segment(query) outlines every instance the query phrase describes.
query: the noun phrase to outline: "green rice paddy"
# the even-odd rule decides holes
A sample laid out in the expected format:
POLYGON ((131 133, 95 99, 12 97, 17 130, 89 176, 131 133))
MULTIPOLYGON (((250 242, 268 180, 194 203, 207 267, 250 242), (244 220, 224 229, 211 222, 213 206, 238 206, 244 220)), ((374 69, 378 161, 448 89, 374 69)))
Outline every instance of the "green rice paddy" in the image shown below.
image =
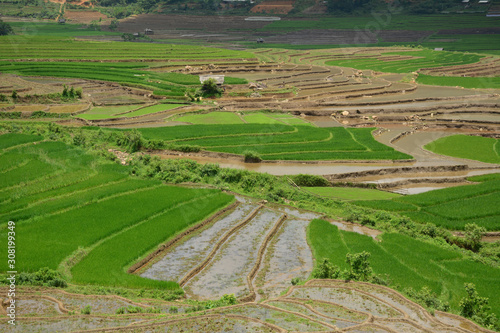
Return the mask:
POLYGON ((500 199, 500 181, 499 174, 494 175, 471 177, 469 180, 483 182, 476 185, 468 185, 437 190, 414 195, 400 197, 389 200, 355 201, 355 205, 381 210, 393 211, 409 217, 416 222, 426 223, 430 223, 453 230, 463 230, 466 224, 473 223, 486 228, 488 230, 500 230, 500 207, 498 203, 500 199))
MULTIPOLYGON (((127 274, 125 268, 179 232, 219 210, 232 201, 233 197, 216 190, 182 188, 162 185, 159 181, 134 179, 128 176, 128 168, 114 163, 99 161, 82 150, 59 142, 38 142, 42 137, 22 134, 0 135, 0 215, 3 222, 0 226, 0 240, 6 242, 7 232, 6 221, 15 221, 17 235, 16 244, 17 262, 16 267, 19 271, 32 272, 44 267, 59 269, 61 263, 76 253, 84 251, 87 255, 71 269, 73 283, 149 288, 179 288, 176 282, 150 280, 127 274)), ((7 271, 7 262, 0 264, 0 270, 7 271)), ((7 247, 0 249, 0 254, 7 256, 7 247)))
POLYGON ((457 311, 460 299, 465 296, 464 283, 474 283, 480 295, 489 299, 492 310, 498 316, 500 312, 500 300, 497 296, 500 292, 500 269, 487 266, 467 259, 458 251, 448 250, 433 244, 411 238, 400 234, 390 233, 379 236, 381 241, 375 241, 370 237, 350 232, 341 231, 334 225, 322 220, 313 220, 308 227, 308 240, 317 262, 321 262, 322 258, 328 258, 330 262, 346 270, 345 255, 349 253, 358 253, 364 251, 370 252, 371 256, 369 260, 376 274, 387 274, 391 285, 400 290, 410 287, 418 291, 426 285, 443 300, 449 302, 452 310, 457 311))
POLYGON ((495 163, 500 164, 500 141, 499 139, 476 136, 458 135, 453 135, 451 136, 443 137, 424 146, 424 148, 433 152, 444 155, 475 160, 490 163, 495 163))
POLYGON ((307 191, 323 197, 331 198, 350 201, 355 200, 382 200, 394 198, 401 196, 398 194, 372 189, 355 188, 343 187, 306 187, 302 189, 304 189, 307 191))

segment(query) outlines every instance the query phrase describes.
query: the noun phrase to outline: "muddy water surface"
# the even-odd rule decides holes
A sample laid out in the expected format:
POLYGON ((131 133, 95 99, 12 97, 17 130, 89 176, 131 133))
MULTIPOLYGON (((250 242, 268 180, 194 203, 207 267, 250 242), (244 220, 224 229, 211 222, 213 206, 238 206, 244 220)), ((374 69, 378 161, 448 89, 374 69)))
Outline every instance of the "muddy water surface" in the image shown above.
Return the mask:
POLYGON ((257 281, 257 288, 261 288, 272 297, 278 296, 280 292, 288 287, 292 278, 297 277, 304 279, 308 277, 313 268, 313 258, 312 253, 306 241, 306 228, 310 221, 299 219, 287 219, 266 252, 262 271, 257 276, 257 280, 263 275, 263 283, 262 285, 257 281))
POLYGON ((189 282, 186 286, 190 293, 200 298, 207 299, 214 299, 219 298, 225 294, 235 294, 237 298, 246 295, 249 291, 246 278, 256 261, 259 249, 264 237, 281 216, 281 214, 267 209, 262 209, 257 216, 235 234, 229 238, 215 256, 210 264, 189 282))
POLYGON ((171 250, 160 260, 154 264, 143 273, 140 276, 158 280, 163 280, 178 281, 186 274, 197 265, 208 255, 215 245, 218 239, 220 239, 230 228, 239 223, 252 211, 257 207, 257 205, 245 204, 241 204, 226 216, 196 235, 186 240, 171 250))

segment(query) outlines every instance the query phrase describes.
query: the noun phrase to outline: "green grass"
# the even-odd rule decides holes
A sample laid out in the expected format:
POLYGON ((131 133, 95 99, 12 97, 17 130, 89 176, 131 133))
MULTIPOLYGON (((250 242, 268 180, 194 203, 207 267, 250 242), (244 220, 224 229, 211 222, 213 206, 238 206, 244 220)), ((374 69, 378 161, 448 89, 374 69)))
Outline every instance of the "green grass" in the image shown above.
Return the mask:
POLYGON ((42 137, 37 135, 21 134, 15 134, 7 133, 2 136, 2 140, 0 142, 0 149, 4 149, 27 143, 36 142, 42 140, 42 137))
POLYGON ((474 181, 484 181, 476 185, 469 185, 442 189, 414 195, 398 197, 388 201, 379 200, 369 201, 355 201, 355 205, 381 210, 398 212, 409 217, 416 222, 427 223, 432 223, 453 230, 463 230, 466 224, 473 223, 484 227, 488 230, 500 230, 500 210, 498 204, 500 197, 500 178, 498 174, 470 178, 474 181))
MULTIPOLYGON (((22 144, 42 139, 41 137, 21 134, 0 135, 0 147, 13 147, 8 150, 0 151, 0 198, 0 242, 6 242, 7 233, 6 222, 12 220, 16 222, 16 233, 23 236, 16 238, 16 270, 32 272, 44 267, 58 269, 60 263, 81 248, 91 252, 74 270, 72 283, 94 283, 102 285, 169 289, 178 288, 177 282, 153 281, 124 273, 124 268, 178 232, 203 219, 232 201, 233 197, 216 190, 183 188, 166 186, 155 180, 143 180, 128 177, 129 167, 99 160, 80 149, 57 142, 44 142, 33 145, 22 144)), ((0 255, 7 255, 7 248, 0 248, 0 255)), ((0 267, 0 271, 8 271, 4 262, 0 267)))
POLYGON ((123 268, 133 263, 145 253, 156 248, 157 244, 164 242, 178 233, 187 228, 195 222, 202 220, 227 204, 229 196, 223 193, 211 191, 205 192, 205 196, 198 196, 189 201, 184 201, 179 205, 168 209, 153 217, 149 217, 122 231, 112 235, 93 250, 71 270, 75 282, 103 285, 121 285, 126 284, 133 287, 142 287, 147 283, 152 287, 161 287, 166 282, 147 279, 124 273, 123 268), (95 274, 94 271, 110 271, 112 274, 95 274))
POLYGON ((315 194, 325 197, 329 198, 333 198, 343 200, 379 200, 390 199, 395 197, 399 197, 400 195, 394 193, 371 189, 352 188, 340 187, 305 187, 304 189, 315 194))
POLYGON ((428 287, 451 305, 453 311, 457 311, 460 300, 465 294, 464 283, 473 282, 481 296, 489 298, 492 311, 498 315, 500 311, 500 300, 497 296, 500 291, 500 272, 498 268, 491 267, 465 259, 461 253, 439 247, 435 245, 398 234, 382 234, 380 242, 375 241, 370 237, 350 232, 341 231, 335 226, 323 220, 313 220, 308 227, 308 240, 317 263, 323 258, 327 258, 334 264, 344 269, 347 268, 345 261, 345 253, 371 252, 370 262, 375 274, 388 274, 392 286, 400 290, 410 287, 418 290, 424 286, 428 287))
POLYGON ((500 36, 497 34, 454 34, 450 35, 444 34, 435 34, 421 43, 422 46, 430 48, 442 47, 447 51, 475 52, 489 54, 499 54, 500 36))
MULTIPOLYGON (((17 36, 21 34, 30 42, 36 42, 41 36, 60 37, 94 36, 111 35, 120 35, 120 32, 99 31, 77 24, 72 24, 68 23, 64 24, 60 24, 56 22, 9 22, 17 36)), ((8 40, 12 40, 14 36, 10 36, 8 40)))
POLYGON ((453 135, 451 136, 443 137, 424 146, 424 148, 433 152, 444 155, 481 161, 483 162, 500 164, 500 146, 499 139, 476 136, 458 135, 453 135))
POLYGON ((247 123, 266 124, 278 124, 281 122, 277 120, 272 118, 271 115, 269 115, 265 113, 249 113, 244 115, 244 118, 247 123))

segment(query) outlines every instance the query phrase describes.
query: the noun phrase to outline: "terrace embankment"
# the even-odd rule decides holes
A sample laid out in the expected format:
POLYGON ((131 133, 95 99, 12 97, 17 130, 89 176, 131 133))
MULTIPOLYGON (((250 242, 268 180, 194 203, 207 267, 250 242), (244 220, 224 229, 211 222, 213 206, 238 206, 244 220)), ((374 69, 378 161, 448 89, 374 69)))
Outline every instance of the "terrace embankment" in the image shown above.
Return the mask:
MULTIPOLYGON (((167 330, 177 332, 241 332, 249 330, 263 332, 309 332, 313 331, 378 332, 437 332, 488 333, 492 332, 456 315, 438 311, 433 315, 423 308, 390 288, 363 282, 349 282, 334 280, 311 280, 302 286, 292 286, 286 294, 269 299, 261 303, 248 303, 216 308, 206 309, 201 313, 191 312, 191 305, 181 301, 171 302, 140 297, 128 298, 110 295, 84 295, 65 292, 44 287, 19 287, 17 300, 19 304, 16 320, 16 329, 23 332, 43 331, 92 332, 102 331, 111 332, 155 332, 167 330), (91 310, 90 314, 77 314, 89 304, 91 310), (69 314, 63 311, 71 311, 76 313, 69 314)), ((0 329, 5 331, 10 329, 7 319, 0 321, 0 329)), ((7 294, 7 287, 0 289, 2 295, 7 294)))
POLYGON ((245 202, 226 211, 210 224, 181 236, 174 246, 167 248, 161 253, 156 253, 156 258, 150 257, 151 262, 142 269, 141 276, 163 280, 177 280, 187 291, 190 296, 204 299, 217 298, 228 293, 233 293, 243 301, 252 301, 265 294, 278 295, 280 290, 286 287, 290 279, 299 274, 305 278, 311 273, 313 263, 312 254, 306 241, 306 227, 309 221, 320 215, 307 212, 302 212, 289 207, 276 205, 270 206, 249 199, 239 198, 245 202))

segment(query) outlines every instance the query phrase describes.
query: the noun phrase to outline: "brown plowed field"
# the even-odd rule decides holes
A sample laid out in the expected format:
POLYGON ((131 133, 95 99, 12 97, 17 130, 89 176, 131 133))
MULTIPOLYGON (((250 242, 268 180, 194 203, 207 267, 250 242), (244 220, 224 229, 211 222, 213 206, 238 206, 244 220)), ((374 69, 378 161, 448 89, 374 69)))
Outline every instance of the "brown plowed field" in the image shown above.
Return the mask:
POLYGON ((93 21, 97 21, 102 20, 104 25, 106 22, 111 20, 105 15, 97 11, 84 11, 66 10, 64 14, 64 17, 71 23, 89 24, 93 21))
POLYGON ((255 6, 251 9, 251 12, 256 13, 280 14, 288 14, 293 8, 294 1, 265 1, 255 6))

